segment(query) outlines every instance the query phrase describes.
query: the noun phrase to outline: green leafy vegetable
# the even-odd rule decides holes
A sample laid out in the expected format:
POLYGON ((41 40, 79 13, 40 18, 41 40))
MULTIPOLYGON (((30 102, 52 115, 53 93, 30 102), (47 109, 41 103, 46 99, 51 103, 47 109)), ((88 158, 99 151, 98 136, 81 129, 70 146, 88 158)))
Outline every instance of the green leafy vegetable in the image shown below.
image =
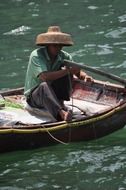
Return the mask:
POLYGON ((5 100, 0 100, 0 104, 2 108, 3 105, 3 108, 5 104, 5 107, 10 107, 22 109, 25 107, 23 105, 18 103, 12 102, 8 100, 4 99, 5 100))

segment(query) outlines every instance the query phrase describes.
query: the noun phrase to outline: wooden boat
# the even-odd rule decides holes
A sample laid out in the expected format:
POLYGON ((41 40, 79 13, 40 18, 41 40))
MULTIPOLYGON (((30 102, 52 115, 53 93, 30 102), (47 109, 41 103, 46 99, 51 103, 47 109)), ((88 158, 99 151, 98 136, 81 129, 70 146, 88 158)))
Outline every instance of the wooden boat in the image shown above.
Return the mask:
MULTIPOLYGON (((100 138, 110 134, 124 127, 126 123, 126 89, 121 85, 100 81, 95 80, 94 82, 85 82, 78 80, 74 80, 73 85, 73 91, 71 97, 71 101, 67 103, 67 106, 71 106, 71 109, 73 109, 73 120, 70 122, 64 122, 66 121, 58 122, 54 121, 41 123, 37 124, 26 124, 19 122, 13 123, 9 125, 7 124, 2 124, 1 120, 0 121, 0 152, 4 152, 18 150, 28 149, 46 146, 53 145, 57 143, 61 143, 66 144, 72 142, 82 141, 86 141, 100 138)), ((12 102, 19 101, 23 96, 23 88, 17 88, 19 89, 14 89, 0 92, 1 96, 5 99, 11 99, 12 102)), ((4 110, 4 107, 0 109, 0 112, 4 110)))

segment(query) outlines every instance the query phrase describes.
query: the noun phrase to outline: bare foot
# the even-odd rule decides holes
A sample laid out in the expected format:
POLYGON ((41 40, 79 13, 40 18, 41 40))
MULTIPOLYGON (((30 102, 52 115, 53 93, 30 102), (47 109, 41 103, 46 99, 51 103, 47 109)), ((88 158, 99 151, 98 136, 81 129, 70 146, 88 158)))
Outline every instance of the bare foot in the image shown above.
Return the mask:
POLYGON ((71 121, 72 119, 72 113, 68 111, 60 110, 60 112, 59 113, 62 119, 62 120, 67 121, 71 121))
POLYGON ((63 101, 60 101, 60 103, 62 107, 63 110, 69 112, 67 111, 71 112, 72 115, 72 110, 67 106, 65 105, 63 101))

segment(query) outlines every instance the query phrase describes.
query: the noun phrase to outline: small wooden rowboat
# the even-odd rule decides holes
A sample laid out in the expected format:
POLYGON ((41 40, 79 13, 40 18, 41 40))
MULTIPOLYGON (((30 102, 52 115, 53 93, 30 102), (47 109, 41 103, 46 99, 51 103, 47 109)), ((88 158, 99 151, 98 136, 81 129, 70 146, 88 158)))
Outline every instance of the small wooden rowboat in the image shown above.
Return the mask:
MULTIPOLYGON (((71 96, 71 100, 65 104, 73 110, 73 120, 70 122, 64 122, 66 121, 58 122, 49 120, 42 122, 32 124, 27 122, 25 123, 20 121, 4 123, 1 115, 0 118, 0 152, 12 151, 17 150, 27 149, 51 145, 58 143, 63 143, 63 144, 71 142, 84 141, 96 139, 103 137, 116 131, 124 127, 126 123, 126 89, 121 85, 105 82, 100 81, 88 82, 86 83, 82 81, 78 80, 74 80, 73 85, 73 92, 71 96)), ((10 99, 12 103, 16 101, 21 102, 23 95, 23 88, 13 89, 14 90, 1 91, 1 96, 5 99, 10 99)), ((35 110, 17 109, 25 111, 25 113, 29 112, 32 116, 38 112, 33 112, 35 110)), ((6 107, 0 107, 0 113, 2 113, 6 107)))

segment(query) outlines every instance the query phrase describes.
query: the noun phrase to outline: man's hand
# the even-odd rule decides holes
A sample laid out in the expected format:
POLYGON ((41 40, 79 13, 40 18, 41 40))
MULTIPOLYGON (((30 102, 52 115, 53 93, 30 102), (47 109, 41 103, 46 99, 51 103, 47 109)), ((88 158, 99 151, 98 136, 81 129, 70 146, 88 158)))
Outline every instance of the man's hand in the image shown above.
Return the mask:
POLYGON ((93 78, 85 73, 86 72, 80 71, 80 76, 78 78, 85 81, 86 82, 93 82, 93 78))
POLYGON ((80 69, 78 67, 74 66, 69 68, 69 72, 74 75, 76 75, 80 73, 80 69))
POLYGON ((70 74, 78 76, 76 77, 80 79, 80 80, 84 80, 85 82, 89 81, 87 82, 93 82, 93 78, 85 73, 85 72, 81 70, 76 66, 68 67, 64 66, 63 69, 66 69, 70 74))

